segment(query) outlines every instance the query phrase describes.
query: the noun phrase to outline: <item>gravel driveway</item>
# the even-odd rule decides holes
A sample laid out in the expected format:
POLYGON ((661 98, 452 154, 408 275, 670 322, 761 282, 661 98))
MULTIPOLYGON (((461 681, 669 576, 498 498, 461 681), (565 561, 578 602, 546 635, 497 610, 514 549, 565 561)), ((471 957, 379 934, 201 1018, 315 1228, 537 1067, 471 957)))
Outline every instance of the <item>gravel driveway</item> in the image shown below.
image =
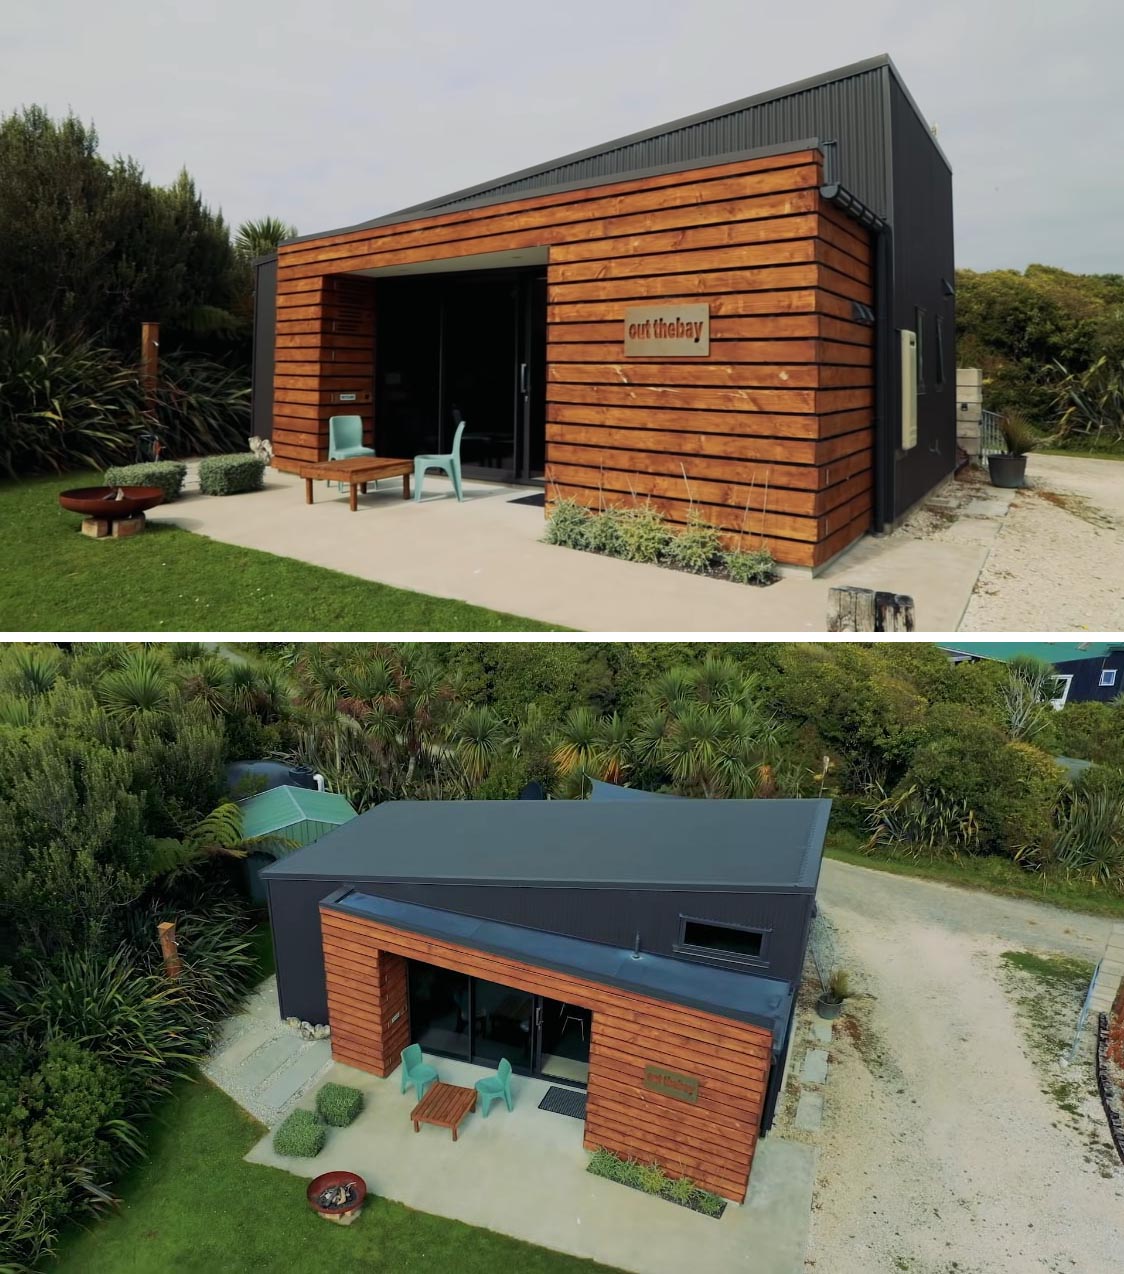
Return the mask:
POLYGON ((1026 1051, 1014 1006, 1000 979, 1000 953, 1013 948, 1058 951, 1095 960, 1103 947, 1109 921, 827 861, 820 888, 820 905, 835 930, 838 958, 853 973, 854 1011, 836 1028, 807 1268, 832 1274, 909 1271, 913 1274, 1035 1274, 1040 1271, 1103 1274, 1120 1270, 1124 1248, 1124 1168, 1117 1166, 1106 1178, 1075 1126, 1042 1091, 1040 1075, 1026 1051))
POLYGON ((1031 487, 1018 493, 990 552, 962 622, 963 630, 979 631, 1076 630, 1110 631, 1124 628, 1124 594, 1120 582, 1124 559, 1124 462, 1031 455, 1027 468, 1031 487))

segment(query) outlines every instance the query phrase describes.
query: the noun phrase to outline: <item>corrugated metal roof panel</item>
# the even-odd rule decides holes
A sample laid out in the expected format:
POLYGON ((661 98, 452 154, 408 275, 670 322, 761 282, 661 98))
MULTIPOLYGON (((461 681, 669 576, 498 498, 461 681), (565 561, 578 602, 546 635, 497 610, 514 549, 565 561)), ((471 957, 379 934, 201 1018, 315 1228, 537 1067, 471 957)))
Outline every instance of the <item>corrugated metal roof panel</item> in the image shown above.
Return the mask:
POLYGON ((285 785, 274 788, 239 802, 243 815, 243 833, 247 839, 282 831, 300 822, 309 821, 338 826, 356 817, 356 812, 343 795, 285 785))

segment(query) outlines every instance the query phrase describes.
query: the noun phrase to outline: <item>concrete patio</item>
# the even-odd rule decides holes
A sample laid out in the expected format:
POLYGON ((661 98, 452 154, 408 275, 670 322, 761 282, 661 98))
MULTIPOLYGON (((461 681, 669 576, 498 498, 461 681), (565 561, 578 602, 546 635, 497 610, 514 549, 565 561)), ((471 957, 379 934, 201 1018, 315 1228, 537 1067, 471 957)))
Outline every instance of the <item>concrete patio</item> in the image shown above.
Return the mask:
MULTIPOLYGON (((830 586, 844 584, 911 594, 915 599, 918 631, 947 632, 957 630, 988 552, 987 543, 926 541, 902 535, 863 540, 817 578, 793 571, 768 588, 756 588, 542 544, 543 507, 518 501, 542 490, 471 481, 465 484, 465 502, 457 504, 445 479, 429 476, 420 502, 402 501, 400 480, 387 480, 360 501, 357 513, 349 512, 347 493, 317 482, 313 507, 306 507, 301 479, 267 469, 265 491, 222 498, 204 497, 191 489, 175 504, 153 510, 149 516, 227 543, 271 552, 371 580, 436 596, 453 598, 547 623, 590 632, 638 631, 823 632, 830 586)), ((283 625, 283 617, 262 615, 261 628, 283 625)))
MULTIPOLYGON (((245 1158, 310 1179, 324 1170, 345 1167, 361 1174, 373 1192, 423 1211, 481 1226, 548 1248, 596 1260, 638 1274, 728 1274, 739 1269, 760 1274, 801 1274, 809 1226, 815 1153, 811 1147, 771 1136, 760 1142, 745 1206, 729 1205, 719 1221, 587 1173, 582 1120, 537 1109, 548 1083, 518 1076, 513 1079, 514 1112, 496 1103, 486 1120, 478 1113, 466 1116, 455 1144, 447 1130, 426 1125, 415 1135, 408 1115, 415 1101, 412 1090, 402 1095, 397 1071, 387 1080, 335 1063, 320 1079, 356 1086, 365 1093, 365 1108, 350 1128, 329 1130, 326 1146, 314 1160, 283 1158, 273 1154, 270 1133, 245 1158)), ((452 1060, 432 1058, 443 1081, 469 1086, 489 1071, 452 1060)), ((310 1088, 296 1105, 312 1108, 315 1095, 310 1088)))

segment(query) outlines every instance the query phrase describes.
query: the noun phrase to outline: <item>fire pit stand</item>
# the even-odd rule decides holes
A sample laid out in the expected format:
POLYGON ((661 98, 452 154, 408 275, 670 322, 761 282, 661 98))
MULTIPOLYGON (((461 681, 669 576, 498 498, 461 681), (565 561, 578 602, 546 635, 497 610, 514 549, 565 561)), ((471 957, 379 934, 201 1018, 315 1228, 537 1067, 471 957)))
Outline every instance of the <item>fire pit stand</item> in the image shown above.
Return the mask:
POLYGON ((125 486, 121 487, 97 487, 73 489, 60 493, 59 502, 64 509, 84 515, 81 527, 82 533, 93 538, 125 538, 143 531, 146 521, 145 510, 164 502, 164 493, 160 488, 125 486))
POLYGON ((311 1181, 306 1192, 310 1206, 323 1218, 336 1224, 349 1225, 359 1216, 366 1193, 366 1182, 356 1173, 344 1170, 339 1170, 322 1174, 311 1181))

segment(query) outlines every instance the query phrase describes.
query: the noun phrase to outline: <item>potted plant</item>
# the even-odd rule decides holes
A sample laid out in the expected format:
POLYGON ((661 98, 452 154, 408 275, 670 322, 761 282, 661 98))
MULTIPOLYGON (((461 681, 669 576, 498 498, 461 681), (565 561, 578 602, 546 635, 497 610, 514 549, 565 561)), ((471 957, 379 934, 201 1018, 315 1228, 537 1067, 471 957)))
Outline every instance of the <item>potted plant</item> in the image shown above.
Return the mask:
POLYGON ((1023 414, 1017 411, 1012 411, 1001 417, 1000 425, 1007 447, 1006 453, 988 455, 988 462, 991 485, 1001 488, 1020 488, 1025 485, 1026 455, 1036 444, 1039 438, 1023 414))
POLYGON ((847 972, 841 969, 835 969, 832 973, 826 988, 817 1001, 816 1007, 818 1015, 822 1018, 830 1020, 838 1017, 842 1011, 843 1003, 849 993, 849 978, 847 972))

